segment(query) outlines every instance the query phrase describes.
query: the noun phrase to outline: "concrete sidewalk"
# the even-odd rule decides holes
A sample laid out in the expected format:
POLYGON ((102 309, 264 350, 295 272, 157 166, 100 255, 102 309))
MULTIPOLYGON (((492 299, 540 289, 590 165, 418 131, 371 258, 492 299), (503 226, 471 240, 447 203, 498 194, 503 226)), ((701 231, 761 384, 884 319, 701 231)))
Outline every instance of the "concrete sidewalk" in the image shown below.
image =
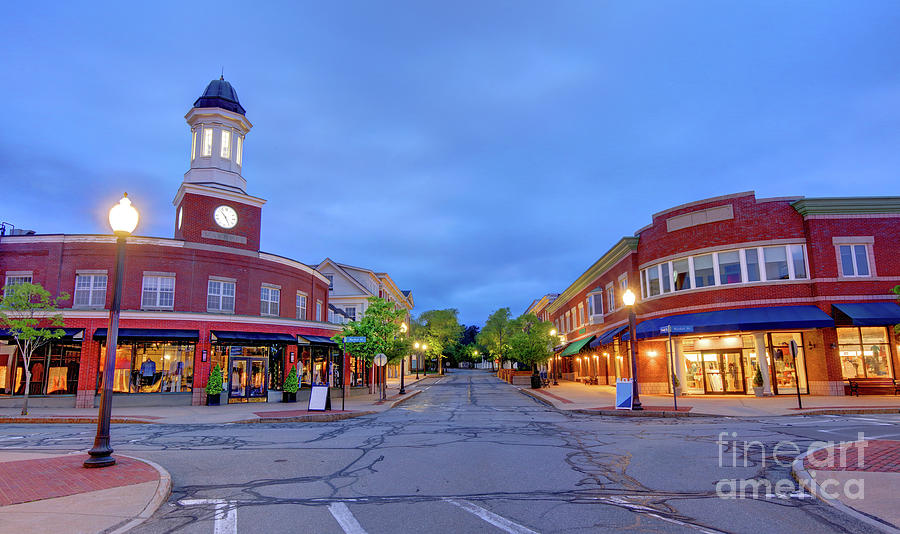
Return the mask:
MULTIPOLYGON (((673 412, 673 397, 669 395, 640 395, 645 416, 676 416, 705 415, 743 417, 753 417, 812 414, 873 413, 900 413, 900 396, 883 395, 854 397, 846 396, 802 396, 803 410, 798 409, 797 395, 783 395, 759 398, 742 395, 716 395, 679 396, 677 400, 679 412, 673 412)), ((638 415, 639 413, 615 409, 615 386, 590 385, 560 380, 559 385, 535 390, 525 387, 519 388, 525 393, 561 410, 617 415, 638 415)))
MULTIPOLYGON (((413 376, 405 377, 406 395, 399 395, 399 379, 388 380, 387 399, 381 402, 377 393, 348 396, 344 401, 344 411, 341 410, 340 390, 332 392, 332 410, 327 412, 308 411, 306 402, 288 403, 244 403, 215 406, 172 406, 116 407, 113 400, 112 422, 118 424, 136 423, 157 424, 215 424, 271 422, 318 422, 340 420, 384 411, 420 393, 420 387, 432 382, 437 376, 429 375, 418 380, 413 376)), ((49 423, 72 424, 97 424, 98 408, 29 408, 29 416, 20 416, 21 408, 0 408, 0 423, 49 423)))
POLYGON ((120 533, 133 527, 150 517, 167 499, 171 491, 171 477, 163 468, 155 464, 132 457, 117 455, 117 464, 106 468, 85 469, 81 464, 87 456, 84 452, 65 454, 47 454, 0 451, 0 534, 14 533, 57 534, 61 533, 88 534, 103 532, 120 533))
POLYGON ((900 493, 900 441, 880 440, 871 440, 828 445, 799 456, 793 463, 792 472, 801 486, 822 501, 850 515, 856 519, 888 533, 900 534, 900 510, 897 506, 897 497, 900 493))

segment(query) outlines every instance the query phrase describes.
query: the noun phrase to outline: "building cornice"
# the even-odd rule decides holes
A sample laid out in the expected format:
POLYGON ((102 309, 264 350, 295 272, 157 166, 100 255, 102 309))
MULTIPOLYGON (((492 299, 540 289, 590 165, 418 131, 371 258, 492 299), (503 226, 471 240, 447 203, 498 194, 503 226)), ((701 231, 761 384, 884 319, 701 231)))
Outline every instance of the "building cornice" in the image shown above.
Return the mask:
POLYGON ((885 196, 881 197, 839 197, 805 198, 796 201, 791 204, 794 209, 805 218, 818 215, 843 214, 900 214, 900 197, 894 196, 885 196))
POLYGON ((173 202, 173 206, 178 206, 186 193, 196 194, 230 201, 261 208, 266 203, 265 199, 260 198, 240 193, 228 191, 223 189, 186 182, 181 184, 173 202))
POLYGON ((575 295, 586 288, 589 284, 604 274, 625 257, 637 251, 639 239, 638 237, 623 237, 565 290, 551 303, 546 308, 552 314, 565 304, 575 295))

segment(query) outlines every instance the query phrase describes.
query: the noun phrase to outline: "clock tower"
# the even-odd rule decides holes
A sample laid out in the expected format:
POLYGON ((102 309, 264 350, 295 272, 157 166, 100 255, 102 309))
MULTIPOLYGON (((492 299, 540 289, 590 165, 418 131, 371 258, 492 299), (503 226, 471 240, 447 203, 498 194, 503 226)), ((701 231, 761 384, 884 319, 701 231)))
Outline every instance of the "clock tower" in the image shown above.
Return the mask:
POLYGON ((241 174, 244 138, 253 126, 247 119, 233 86, 222 78, 211 81, 185 117, 191 131, 190 168, 187 172, 173 202, 176 208, 174 237, 180 240, 259 251, 261 210, 265 200, 246 194, 246 181, 241 174))

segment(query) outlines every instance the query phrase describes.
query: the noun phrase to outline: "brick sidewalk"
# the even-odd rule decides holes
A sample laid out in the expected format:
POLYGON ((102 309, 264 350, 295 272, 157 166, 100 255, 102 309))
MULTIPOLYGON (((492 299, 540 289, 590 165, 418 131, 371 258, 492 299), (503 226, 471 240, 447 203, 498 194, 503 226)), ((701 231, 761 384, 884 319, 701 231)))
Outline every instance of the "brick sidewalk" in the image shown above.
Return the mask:
POLYGON ((867 440, 865 448, 857 446, 858 442, 848 444, 844 447, 838 446, 831 448, 821 449, 806 457, 804 467, 808 469, 835 471, 856 471, 894 473, 900 473, 900 441, 884 440, 867 440), (860 453, 862 453, 862 462, 860 462, 860 453))
POLYGON ((4 506, 101 490, 159 480, 160 474, 155 468, 142 462, 117 455, 117 465, 104 468, 87 469, 81 466, 87 455, 82 454, 73 454, 43 459, 34 459, 4 462, 0 463, 0 506, 4 506))

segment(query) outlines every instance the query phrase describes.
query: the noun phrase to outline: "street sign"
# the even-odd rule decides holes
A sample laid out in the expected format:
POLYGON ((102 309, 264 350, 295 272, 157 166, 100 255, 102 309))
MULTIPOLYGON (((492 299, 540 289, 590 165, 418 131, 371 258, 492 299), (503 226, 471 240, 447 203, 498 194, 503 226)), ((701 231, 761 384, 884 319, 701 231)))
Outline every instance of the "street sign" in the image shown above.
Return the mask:
POLYGON ((382 366, 386 365, 387 361, 387 358, 385 354, 381 353, 378 353, 373 360, 373 363, 378 366, 382 366))
POLYGON ((659 330, 661 334, 665 334, 670 333, 670 329, 672 334, 679 333, 693 333, 695 328, 691 325, 668 325, 660 328, 659 330))
POLYGON ((621 379, 616 382, 616 409, 632 410, 633 406, 633 382, 629 379, 621 379))
POLYGON ((344 343, 365 343, 367 339, 365 336, 346 336, 342 339, 344 343))

